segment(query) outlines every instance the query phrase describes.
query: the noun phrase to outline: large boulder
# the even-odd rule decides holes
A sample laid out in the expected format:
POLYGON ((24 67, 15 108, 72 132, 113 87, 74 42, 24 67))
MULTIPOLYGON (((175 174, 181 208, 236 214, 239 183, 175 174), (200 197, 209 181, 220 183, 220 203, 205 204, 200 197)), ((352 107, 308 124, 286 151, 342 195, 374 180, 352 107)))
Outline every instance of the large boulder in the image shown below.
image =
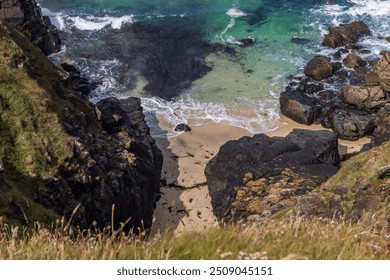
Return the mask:
POLYGON ((380 86, 358 86, 349 85, 345 86, 342 86, 340 92, 341 100, 346 103, 355 107, 355 108, 369 111, 374 109, 378 109, 386 104, 387 100, 386 99, 386 94, 380 86))
POLYGON ((0 3, 0 19, 6 21, 25 35, 38 47, 47 55, 60 51, 60 40, 58 32, 55 26, 51 24, 50 19, 43 16, 40 8, 37 4, 35 0, 2 0, 0 3))
POLYGON ((279 99, 280 101, 280 107, 282 114, 286 116, 299 123, 309 125, 314 123, 319 116, 321 112, 320 106, 315 98, 310 97, 299 91, 291 89, 287 89, 286 91, 282 92, 279 99))
POLYGON ((375 122, 374 121, 374 115, 370 114, 351 108, 343 108, 334 110, 330 117, 331 126, 334 132, 336 132, 339 136, 339 138, 347 140, 357 140, 369 134, 373 131, 375 122))
POLYGON ((320 81, 332 75, 333 73, 333 67, 330 61, 330 58, 323 56, 316 56, 308 62, 305 67, 304 70, 305 75, 317 81, 320 81))
POLYGON ((337 27, 329 28, 329 32, 324 38, 322 44, 329 47, 334 48, 340 47, 349 44, 353 44, 363 37, 371 35, 371 32, 367 25, 362 21, 355 21, 348 24, 337 27))
POLYGON ((338 170, 339 158, 337 148, 337 135, 329 131, 314 131, 294 130, 288 137, 284 138, 275 137, 271 138, 263 134, 259 134, 252 137, 244 137, 235 141, 230 141, 221 147, 219 152, 206 166, 205 172, 215 214, 222 221, 237 220, 253 215, 266 216, 270 215, 293 206, 299 196, 306 194, 316 188, 338 170))

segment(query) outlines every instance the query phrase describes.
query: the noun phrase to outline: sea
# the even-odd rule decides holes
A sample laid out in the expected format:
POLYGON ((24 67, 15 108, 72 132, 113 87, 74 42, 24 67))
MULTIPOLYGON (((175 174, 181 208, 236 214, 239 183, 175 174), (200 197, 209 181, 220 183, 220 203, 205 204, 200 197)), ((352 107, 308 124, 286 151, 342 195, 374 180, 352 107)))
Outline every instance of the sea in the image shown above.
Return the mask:
MULTIPOLYGON (((93 103, 110 96, 121 98, 136 96, 141 98, 146 118, 154 137, 175 137, 180 133, 173 130, 178 123, 186 123, 193 127, 211 123, 224 123, 243 128, 253 133, 258 133, 274 130, 281 125, 278 97, 292 76, 302 73, 304 66, 311 57, 318 54, 328 55, 334 51, 321 46, 322 38, 329 28, 361 19, 372 29, 372 36, 363 39, 359 44, 373 52, 365 56, 377 57, 381 51, 390 49, 390 43, 383 39, 390 36, 390 0, 194 0, 38 0, 44 15, 48 15, 59 30, 62 40, 62 51, 49 57, 56 63, 68 63, 76 65, 85 77, 96 82, 96 87, 89 97, 93 103), (166 75, 177 75, 178 83, 185 83, 174 97, 163 98, 158 95, 145 94, 145 89, 151 81, 126 61, 133 49, 116 47, 114 51, 107 51, 113 37, 106 34, 115 34, 115 40, 123 40, 123 44, 132 39, 123 30, 139 23, 155 27, 163 34, 179 34, 172 40, 180 40, 180 34, 196 34, 196 40, 211 44, 217 44, 235 50, 234 56, 211 52, 199 59, 208 67, 206 73, 191 79, 180 81, 181 74, 177 71, 166 75), (243 46, 241 39, 250 39, 254 44, 243 46)), ((148 41, 152 47, 154 41, 148 41)), ((136 53, 133 57, 142 56, 136 53)), ((186 55, 191 56, 191 51, 186 55)))

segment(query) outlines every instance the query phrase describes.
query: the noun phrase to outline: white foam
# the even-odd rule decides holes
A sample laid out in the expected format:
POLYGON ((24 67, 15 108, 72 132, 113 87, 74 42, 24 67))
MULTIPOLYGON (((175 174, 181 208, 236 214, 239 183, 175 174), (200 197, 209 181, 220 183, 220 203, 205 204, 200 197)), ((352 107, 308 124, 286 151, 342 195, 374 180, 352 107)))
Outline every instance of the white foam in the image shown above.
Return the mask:
POLYGON ((246 129, 253 133, 259 133, 269 131, 275 129, 282 124, 279 119, 278 102, 276 98, 274 99, 253 101, 242 98, 238 98, 236 104, 232 105, 227 105, 208 102, 201 102, 196 100, 189 94, 185 94, 175 101, 167 101, 156 97, 150 98, 142 98, 142 103, 148 124, 151 128, 151 134, 155 137, 172 137, 176 136, 180 133, 174 131, 174 127, 180 123, 186 123, 190 122, 190 126, 199 126, 211 123, 224 123, 246 129))
POLYGON ((233 18, 237 18, 246 16, 247 14, 245 12, 238 10, 240 9, 234 8, 229 9, 226 13, 229 16, 233 18))
POLYGON ((120 17, 114 17, 110 16, 98 17, 89 15, 82 17, 81 16, 71 17, 69 15, 68 19, 75 27, 81 30, 100 30, 106 27, 110 27, 114 29, 120 29, 124 23, 134 23, 134 15, 127 15, 120 17))

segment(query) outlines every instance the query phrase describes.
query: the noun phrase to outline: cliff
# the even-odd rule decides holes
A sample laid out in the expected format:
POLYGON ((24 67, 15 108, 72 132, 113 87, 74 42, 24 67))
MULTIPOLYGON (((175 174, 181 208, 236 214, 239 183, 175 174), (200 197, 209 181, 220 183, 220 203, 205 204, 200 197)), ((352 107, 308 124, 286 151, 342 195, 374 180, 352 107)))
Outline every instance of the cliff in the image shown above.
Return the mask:
POLYGON ((0 3, 0 20, 4 20, 23 34, 47 55, 60 51, 60 40, 58 32, 55 26, 51 24, 50 19, 47 17, 42 16, 41 10, 35 1, 36 0, 2 0, 0 3))
MULTIPOLYGON (((3 167, 0 173, 0 215, 8 221, 30 224, 35 221, 53 222, 58 217, 70 218, 75 208, 72 223, 85 229, 93 224, 101 228, 111 224, 113 217, 115 227, 123 226, 126 231, 141 228, 146 229, 151 226, 154 205, 159 195, 162 154, 151 137, 145 121, 139 99, 131 98, 122 101, 110 100, 110 106, 103 106, 101 111, 87 100, 75 83, 74 77, 60 67, 52 64, 40 50, 26 37, 8 24, 0 23, 0 157, 3 167), (110 118, 110 113, 119 122, 113 124, 116 129, 108 129, 104 122, 110 118), (114 103, 117 108, 110 112, 114 103)), ((7 2, 2 1, 1 7, 4 11, 7 2)), ((20 3, 32 3, 27 0, 20 3)))

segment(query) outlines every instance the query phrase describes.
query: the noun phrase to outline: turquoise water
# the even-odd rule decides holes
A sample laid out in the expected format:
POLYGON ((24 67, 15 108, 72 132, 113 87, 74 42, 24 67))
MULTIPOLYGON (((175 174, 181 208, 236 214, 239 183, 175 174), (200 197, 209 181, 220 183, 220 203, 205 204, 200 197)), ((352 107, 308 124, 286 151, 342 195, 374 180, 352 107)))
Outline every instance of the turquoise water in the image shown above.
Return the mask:
POLYGON ((121 97, 126 96, 140 96, 146 83, 143 76, 135 77, 133 82, 136 86, 130 88, 118 78, 118 67, 123 63, 119 58, 91 61, 87 58, 77 57, 77 49, 104 53, 105 42, 100 37, 102 33, 120 29, 124 23, 145 22, 167 29, 179 29, 183 31, 195 32, 206 42, 221 43, 236 49, 237 53, 236 57, 214 54, 210 54, 206 59, 207 65, 214 67, 207 75, 193 82, 191 87, 183 91, 179 97, 168 101, 155 97, 142 99, 149 123, 155 136, 162 134, 175 135, 172 130, 176 123, 186 122, 192 125, 199 125, 209 122, 224 122, 245 128, 256 133, 274 129, 280 125, 278 103, 278 96, 286 83, 288 76, 299 72, 309 58, 315 54, 330 52, 320 46, 321 37, 329 27, 361 18, 373 29, 374 36, 361 43, 375 50, 373 56, 383 49, 390 47, 378 38, 390 36, 390 1, 370 0, 329 1, 321 0, 303 1, 271 0, 217 0, 160 0, 148 1, 132 0, 128 1, 112 0, 43 0, 39 3, 61 31, 63 39, 63 52, 53 56, 53 60, 73 63, 80 67, 87 76, 103 82, 90 97, 93 102, 110 95, 121 97), (240 48, 238 40, 251 37, 256 41, 252 47, 240 48), (301 38, 308 39, 305 44, 293 44, 291 38, 301 38))

